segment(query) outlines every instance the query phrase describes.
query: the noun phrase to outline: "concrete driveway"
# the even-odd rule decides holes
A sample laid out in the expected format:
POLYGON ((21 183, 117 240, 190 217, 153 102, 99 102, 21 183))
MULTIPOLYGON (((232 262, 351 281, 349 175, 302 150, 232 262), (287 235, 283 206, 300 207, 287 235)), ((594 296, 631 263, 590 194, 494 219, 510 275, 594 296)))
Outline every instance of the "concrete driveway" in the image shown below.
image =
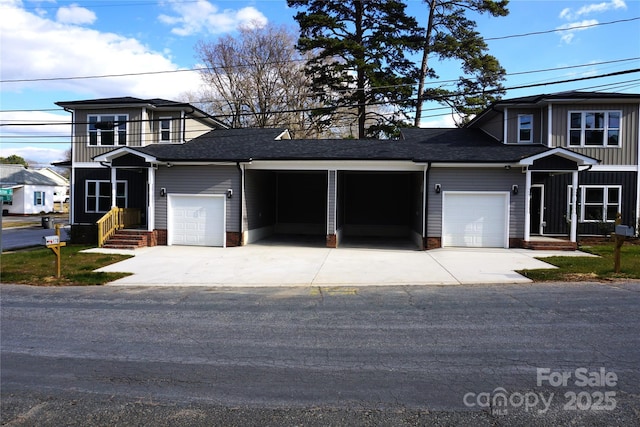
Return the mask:
MULTIPOLYGON (((114 281, 110 285, 193 286, 333 286, 398 285, 443 285, 503 283, 527 283, 531 281, 514 270, 554 268, 550 265, 534 258, 557 255, 591 256, 581 252, 535 251, 520 249, 480 249, 452 248, 423 251, 400 249, 325 248, 283 245, 267 245, 253 244, 248 246, 229 248, 194 247, 184 246, 160 246, 128 252, 134 254, 133 258, 99 269, 105 272, 129 272, 133 275, 114 281)), ((109 252, 107 250, 93 249, 89 251, 109 252)))

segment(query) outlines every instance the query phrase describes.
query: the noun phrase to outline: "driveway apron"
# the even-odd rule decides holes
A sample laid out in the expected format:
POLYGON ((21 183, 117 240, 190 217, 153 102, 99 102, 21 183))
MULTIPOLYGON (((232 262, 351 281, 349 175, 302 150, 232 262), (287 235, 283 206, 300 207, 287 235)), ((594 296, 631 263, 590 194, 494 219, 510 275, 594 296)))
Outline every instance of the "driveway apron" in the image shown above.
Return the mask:
MULTIPOLYGON (((446 285, 500 283, 530 283, 529 279, 514 271, 526 269, 555 268, 549 264, 534 258, 555 255, 590 256, 580 252, 534 251, 517 249, 483 249, 449 248, 426 251, 391 249, 340 248, 336 249, 315 247, 247 245, 242 247, 222 248, 179 246, 159 246, 123 252, 136 255, 130 259, 96 270, 107 272, 127 272, 133 275, 114 281, 110 285, 163 286, 333 286, 446 285)), ((93 249, 89 251, 109 252, 107 250, 93 249)))

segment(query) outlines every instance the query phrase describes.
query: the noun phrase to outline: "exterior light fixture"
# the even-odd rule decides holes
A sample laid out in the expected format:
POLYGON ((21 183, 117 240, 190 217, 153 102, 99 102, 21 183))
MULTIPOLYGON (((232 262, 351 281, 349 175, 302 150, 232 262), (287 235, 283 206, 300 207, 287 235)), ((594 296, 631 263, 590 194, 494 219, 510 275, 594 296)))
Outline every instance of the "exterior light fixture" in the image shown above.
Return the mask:
POLYGON ((518 185, 513 185, 512 188, 512 193, 515 195, 517 195, 519 191, 519 189, 518 185))
POLYGON ((441 185, 439 184, 435 184, 435 185, 434 189, 437 194, 441 193, 441 185))
POLYGON ((228 199, 232 198, 233 192, 233 190, 232 189, 228 189, 227 192, 227 197, 228 199))

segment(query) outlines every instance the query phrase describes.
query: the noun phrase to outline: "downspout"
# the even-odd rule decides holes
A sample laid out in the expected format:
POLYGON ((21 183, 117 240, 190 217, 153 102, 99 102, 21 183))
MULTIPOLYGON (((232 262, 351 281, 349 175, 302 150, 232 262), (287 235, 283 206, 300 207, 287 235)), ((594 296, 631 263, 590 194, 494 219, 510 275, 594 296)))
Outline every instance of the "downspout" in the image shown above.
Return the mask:
POLYGON ((71 110, 64 108, 65 111, 71 113, 72 117, 71 123, 72 123, 70 151, 71 168, 70 183, 69 192, 70 190, 70 216, 69 220, 71 225, 75 224, 75 204, 74 200, 75 190, 75 172, 74 157, 75 149, 74 151, 75 135, 75 110, 71 110))
POLYGON ((423 228, 422 232, 423 244, 423 248, 424 250, 428 249, 428 244, 424 241, 427 237, 428 223, 428 197, 429 185, 430 181, 429 179, 430 171, 432 164, 430 161, 425 168, 424 172, 424 176, 423 203, 423 213, 422 224, 423 228))
MULTIPOLYGON (((636 147, 637 153, 637 161, 636 165, 637 169, 636 174, 637 183, 636 188, 636 207, 634 220, 635 224, 635 235, 638 236, 640 235, 640 177, 640 137, 636 147)), ((638 135, 640 135, 640 106, 638 109, 638 135)))
POLYGON ((238 246, 244 246, 243 224, 243 220, 244 214, 243 210, 244 206, 243 207, 244 191, 244 171, 240 164, 239 160, 236 163, 240 178, 240 192, 239 223, 239 239, 238 246))
POLYGON ((188 142, 186 140, 186 115, 184 110, 181 110, 182 131, 182 142, 184 143, 188 142))

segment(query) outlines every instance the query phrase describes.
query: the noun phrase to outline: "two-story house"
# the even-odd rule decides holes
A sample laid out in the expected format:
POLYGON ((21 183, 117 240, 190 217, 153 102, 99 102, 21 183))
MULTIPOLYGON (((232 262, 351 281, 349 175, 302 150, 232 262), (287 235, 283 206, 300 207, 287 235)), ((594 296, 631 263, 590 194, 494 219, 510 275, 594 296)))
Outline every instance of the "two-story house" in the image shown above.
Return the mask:
POLYGON ((71 157, 71 206, 70 219, 73 235, 80 240, 95 240, 95 223, 114 206, 138 210, 141 226, 153 225, 153 196, 155 192, 149 190, 153 183, 153 169, 137 158, 123 158, 111 164, 94 160, 98 156, 121 147, 142 147, 152 144, 169 144, 184 143, 216 128, 225 128, 224 124, 189 104, 159 99, 141 99, 130 97, 120 97, 55 103, 72 114, 71 157))
POLYGON ((302 234, 335 247, 348 240, 369 237, 405 239, 424 249, 452 246, 489 247, 534 247, 550 237, 562 238, 553 244, 574 250, 579 233, 596 233, 598 225, 609 224, 618 209, 623 215, 623 221, 631 224, 638 210, 638 95, 570 93, 497 102, 463 129, 404 129, 398 140, 291 140, 286 129, 226 129, 222 123, 189 105, 169 102, 103 100, 57 103, 74 113, 72 196, 72 226, 87 229, 113 206, 136 208, 143 214, 142 228, 153 236, 152 243, 174 245, 230 246, 247 244, 275 234, 302 234), (168 134, 177 136, 164 142, 162 117, 169 117, 169 109, 175 113, 168 134), (200 126, 192 129, 186 125, 192 121, 200 126))
POLYGON ((528 209, 529 213, 527 229, 530 235, 558 236, 567 234, 571 223, 571 211, 573 204, 577 203, 578 234, 583 235, 602 235, 612 231, 616 216, 619 212, 623 223, 637 228, 640 212, 640 164, 639 131, 640 97, 635 94, 584 92, 569 92, 504 100, 497 102, 470 123, 469 127, 478 127, 506 145, 539 144, 552 148, 561 147, 583 155, 598 159, 600 163, 578 171, 579 186, 575 195, 571 191, 571 176, 569 172, 559 173, 531 167, 527 187, 530 195, 528 209))

